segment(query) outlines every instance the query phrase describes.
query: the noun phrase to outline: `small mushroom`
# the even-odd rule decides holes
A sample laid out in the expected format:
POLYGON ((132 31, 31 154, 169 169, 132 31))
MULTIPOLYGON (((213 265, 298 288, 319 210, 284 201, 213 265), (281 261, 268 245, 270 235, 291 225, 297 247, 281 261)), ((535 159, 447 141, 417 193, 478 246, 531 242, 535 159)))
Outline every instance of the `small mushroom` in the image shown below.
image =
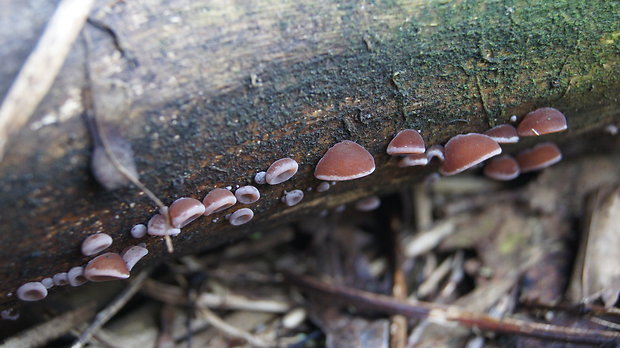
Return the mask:
POLYGON ((488 159, 501 153, 502 149, 496 141, 485 135, 474 133, 469 133, 456 136, 450 139, 445 145, 444 150, 445 159, 440 169, 440 173, 447 176, 454 175, 474 166, 488 159))
POLYGON ((362 146, 352 141, 345 140, 334 145, 329 149, 319 161, 315 169, 314 175, 317 179, 327 181, 342 181, 351 180, 367 176, 374 172, 375 168, 375 164, 373 156, 362 146))
POLYGON ((82 285, 87 282, 87 280, 84 276, 84 268, 80 266, 77 266, 72 268, 67 272, 68 280, 69 284, 74 287, 82 285))
POLYGON ((229 220, 230 224, 236 226, 244 224, 248 222, 253 218, 254 214, 252 210, 248 208, 242 208, 230 214, 229 220))
POLYGON ((97 233, 89 236, 82 242, 81 249, 83 255, 88 256, 94 255, 99 253, 107 248, 111 245, 113 241, 111 237, 107 234, 103 233, 97 233))
POLYGON ((422 153, 418 154, 413 154, 407 155, 400 160, 398 164, 399 167, 424 166, 427 165, 429 160, 428 159, 426 154, 425 153, 422 153))
POLYGON ((484 134, 490 137, 497 142, 501 144, 504 143, 516 143, 520 140, 516 130, 514 126, 507 124, 502 124, 487 130, 484 134))
POLYGON ((42 299, 46 297, 48 293, 47 288, 40 282, 29 282, 22 285, 16 290, 17 298, 23 301, 37 301, 42 299))
POLYGON ((266 183, 266 173, 265 171, 261 171, 255 174, 254 180, 256 184, 262 185, 266 183))
POLYGON ((485 166, 483 171, 486 176, 493 179, 501 181, 507 181, 512 180, 518 177, 520 173, 520 169, 518 164, 514 157, 507 155, 503 155, 490 159, 489 161, 485 166))
POLYGON ((168 223, 165 218, 162 214, 156 214, 148 221, 147 230, 147 234, 155 236, 166 236, 164 235, 174 236, 178 235, 181 231, 179 228, 175 228, 168 223))
POLYGON ((13 308, 8 308, 10 309, 0 311, 0 319, 7 320, 15 321, 15 320, 19 319, 20 315, 20 313, 13 308))
POLYGON ((233 206, 237 201, 236 197, 233 193, 226 189, 221 188, 217 188, 212 190, 207 194, 203 200, 205 208, 204 216, 208 216, 214 213, 220 212, 233 206))
POLYGON ((137 245, 126 248, 121 254, 121 256, 124 261, 126 266, 130 272, 135 265, 135 264, 148 254, 148 250, 144 247, 137 245))
POLYGON ((125 279, 129 277, 129 271, 122 257, 118 254, 110 252, 100 255, 89 261, 84 270, 84 277, 90 281, 95 282, 100 282, 121 279, 125 279))
POLYGON ((235 192, 235 196, 238 201, 243 204, 250 204, 255 202, 260 199, 260 192, 256 187, 249 185, 238 188, 235 192))
POLYGON ((296 205, 303 200, 304 196, 304 194, 302 190, 297 189, 289 192, 285 192, 284 196, 282 198, 282 202, 286 204, 288 206, 294 206, 296 205))
POLYGON ((522 172, 524 173, 539 170, 550 166, 558 162, 563 158, 560 150, 555 144, 548 142, 539 144, 530 149, 525 150, 517 155, 516 159, 522 172))
POLYGON ((265 180, 268 184, 273 185, 279 184, 288 180, 294 175, 295 175, 298 169, 298 163, 294 160, 290 158, 282 158, 272 163, 266 172, 265 180))
POLYGON ((387 154, 392 155, 424 154, 425 150, 425 144, 423 139, 417 130, 410 129, 406 129, 399 132, 391 141, 388 146, 387 150, 387 154))
POLYGON ((130 232, 132 236, 132 237, 137 238, 137 239, 142 238, 146 235, 147 231, 147 227, 143 224, 137 224, 133 226, 130 232))
POLYGON ((517 132, 519 136, 535 136, 552 133, 563 131, 568 128, 566 118, 562 112, 554 108, 548 107, 544 107, 534 110, 526 115, 517 126, 517 132))
POLYGON ((374 210, 380 207, 381 203, 381 201, 379 197, 375 196, 370 196, 357 201, 355 205, 356 210, 364 212, 366 212, 374 210))
POLYGON ((184 227, 204 214, 205 210, 205 207, 199 200, 192 198, 183 197, 176 200, 170 205, 169 210, 170 218, 172 227, 177 228, 182 228, 184 227))
POLYGON ((67 272, 62 272, 55 274, 52 278, 55 286, 64 286, 69 284, 69 282, 67 272))
POLYGON ((432 146, 426 151, 426 155, 429 163, 433 158, 437 158, 439 161, 443 162, 445 160, 444 151, 444 146, 437 144, 432 146))
POLYGON ((47 277, 43 279, 42 278, 41 283, 48 289, 54 287, 54 282, 52 278, 51 277, 47 277))
POLYGON ((316 187, 316 191, 320 193, 324 192, 330 189, 331 186, 330 185, 328 182, 322 182, 316 187))

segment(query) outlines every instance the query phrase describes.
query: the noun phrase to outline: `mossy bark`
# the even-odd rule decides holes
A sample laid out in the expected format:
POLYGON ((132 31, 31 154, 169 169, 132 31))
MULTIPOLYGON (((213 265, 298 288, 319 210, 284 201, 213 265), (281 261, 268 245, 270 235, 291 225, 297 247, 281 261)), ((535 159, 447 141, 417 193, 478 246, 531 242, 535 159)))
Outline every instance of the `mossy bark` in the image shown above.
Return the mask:
MULTIPOLYGON (((442 143, 457 133, 480 132, 539 106, 554 106, 567 114, 571 131, 550 138, 565 146, 582 140, 594 131, 619 120, 618 99, 620 88, 620 3, 611 1, 361 1, 293 0, 241 2, 143 1, 100 1, 85 29, 91 39, 76 42, 55 84, 26 128, 12 140, 0 168, 0 244, 0 307, 4 308, 15 299, 10 294, 23 282, 39 280, 89 261, 79 253, 81 241, 89 234, 103 231, 114 237, 113 252, 139 242, 128 235, 135 223, 145 223, 155 210, 151 203, 133 188, 107 192, 97 186, 90 173, 91 140, 82 117, 81 89, 92 89, 99 118, 132 141, 142 181, 167 203, 181 196, 202 198, 210 188, 249 184, 254 174, 281 157, 292 157, 300 163, 299 173, 291 180, 278 186, 261 185, 262 200, 250 206, 257 214, 250 224, 232 228, 220 215, 218 223, 204 217, 186 228, 174 241, 178 255, 209 248, 254 231, 267 231, 275 224, 316 213, 370 194, 389 192, 422 179, 437 168, 401 169, 384 152, 390 137, 402 128, 420 129, 428 144, 442 143), (302 204, 288 208, 278 201, 285 190, 314 188, 313 167, 328 147, 343 139, 354 140, 369 149, 377 161, 377 172, 364 179, 338 184, 325 194, 308 190, 302 204), (91 72, 91 85, 84 79, 87 67, 91 72)), ((0 39, 4 44, 1 92, 5 92, 46 21, 31 2, 14 1, 1 23, 32 21, 17 34, 3 30, 0 39)), ((150 254, 142 264, 157 262, 167 254, 159 239, 146 238, 150 254)))

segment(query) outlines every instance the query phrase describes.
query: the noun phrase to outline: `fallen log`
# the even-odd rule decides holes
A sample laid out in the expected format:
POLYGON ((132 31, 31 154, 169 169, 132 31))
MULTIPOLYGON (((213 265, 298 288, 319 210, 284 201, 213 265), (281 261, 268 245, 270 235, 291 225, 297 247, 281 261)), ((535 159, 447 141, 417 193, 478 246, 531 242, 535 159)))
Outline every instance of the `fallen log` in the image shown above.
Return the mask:
MULTIPOLYGON (((557 3, 538 0, 509 7, 497 3, 404 1, 370 4, 326 1, 282 1, 278 3, 164 2, 149 0, 96 4, 49 91, 25 126, 9 138, 0 169, 0 310, 15 302, 15 289, 23 283, 38 280, 86 263, 90 259, 80 254, 80 242, 91 233, 106 232, 115 239, 110 251, 118 252, 131 245, 144 241, 150 252, 140 265, 156 263, 169 255, 158 238, 133 239, 128 232, 134 224, 147 222, 156 207, 134 187, 106 191, 94 181, 89 166, 93 142, 84 120, 83 91, 90 91, 101 122, 131 142, 141 181, 166 204, 183 195, 200 199, 212 188, 251 184, 253 176, 281 157, 292 157, 301 165, 298 173, 283 185, 260 185, 261 199, 250 206, 256 214, 251 223, 236 227, 226 223, 223 212, 214 219, 202 217, 174 238, 175 256, 212 248, 257 230, 269 232, 270 227, 371 195, 392 192, 437 171, 436 165, 420 169, 400 168, 384 153, 388 142, 399 129, 419 129, 428 145, 443 143, 456 134, 482 131, 541 106, 553 106, 567 114, 570 132, 548 137, 575 156, 589 151, 586 145, 606 126, 618 124, 620 80, 618 3, 604 1, 557 3), (347 138, 365 146, 375 158, 377 170, 369 177, 339 184, 322 194, 310 189, 320 184, 313 176, 314 165, 331 145, 347 138), (307 196, 297 206, 287 207, 279 201, 285 191, 302 188, 307 196)), ((37 9, 33 1, 13 1, 0 22, 7 26, 26 22, 25 27, 0 31, 3 63, 0 91, 5 96, 28 53, 32 50, 54 9, 48 5, 37 9)), ((510 151, 533 144, 537 139, 525 141, 510 151)))

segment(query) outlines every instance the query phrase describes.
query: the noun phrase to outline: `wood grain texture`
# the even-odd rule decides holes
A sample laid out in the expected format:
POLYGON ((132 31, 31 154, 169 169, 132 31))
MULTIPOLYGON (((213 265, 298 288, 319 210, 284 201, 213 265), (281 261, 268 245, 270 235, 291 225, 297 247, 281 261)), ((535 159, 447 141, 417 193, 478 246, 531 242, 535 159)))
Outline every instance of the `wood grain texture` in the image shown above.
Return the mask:
MULTIPOLYGON (((578 2, 516 1, 490 2, 402 1, 203 1, 142 0, 138 1, 98 1, 86 30, 92 41, 88 47, 78 38, 52 88, 28 125, 12 140, 0 169, 0 309, 14 302, 9 294, 24 282, 38 280, 89 261, 78 252, 81 241, 90 233, 105 232, 114 237, 113 252, 137 242, 128 235, 133 224, 146 222, 154 211, 153 206, 133 189, 105 192, 95 184, 88 169, 91 141, 82 118, 81 89, 91 88, 101 120, 132 141, 141 178, 166 204, 183 195, 201 199, 211 188, 248 184, 255 173, 281 157, 290 156, 300 163, 299 173, 285 184, 260 187, 262 199, 251 207, 257 215, 251 223, 234 229, 221 218, 216 224, 205 218, 187 227, 174 241, 177 255, 196 252, 259 230, 268 233, 270 227, 372 194, 389 192, 418 181, 437 168, 401 169, 384 152, 391 137, 402 128, 419 128, 428 144, 443 143, 455 134, 483 130, 540 106, 554 106, 569 117, 570 132, 549 137, 568 149, 609 123, 618 123, 618 92, 620 88, 619 3, 607 1, 578 2), (338 184, 326 193, 308 192, 300 205, 288 208, 278 201, 284 190, 314 188, 318 183, 312 175, 314 165, 329 146, 342 139, 358 141, 376 157, 377 171, 368 178, 338 184), (86 87, 84 73, 90 66, 93 84, 86 87)), ((3 76, 14 76, 32 40, 3 53, 9 67, 3 67, 3 76)), ((150 253, 142 264, 157 262, 166 255, 162 241, 146 238, 150 253)), ((10 41, 10 32, 1 31, 0 42, 10 41)), ((4 20, 18 22, 17 13, 9 13, 4 20)), ((25 8, 22 16, 34 16, 35 8, 25 8)), ((0 91, 6 91, 11 80, 2 80, 0 91)), ((586 150, 577 146, 574 156, 586 150)), ((43 25, 33 20, 33 28, 43 25)))

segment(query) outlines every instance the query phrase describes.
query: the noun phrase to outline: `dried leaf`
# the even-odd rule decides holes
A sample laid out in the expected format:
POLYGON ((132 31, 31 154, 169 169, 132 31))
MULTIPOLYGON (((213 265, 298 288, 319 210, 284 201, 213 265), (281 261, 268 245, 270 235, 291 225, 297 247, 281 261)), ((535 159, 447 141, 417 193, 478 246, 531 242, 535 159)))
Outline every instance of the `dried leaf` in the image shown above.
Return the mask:
POLYGON ((588 217, 577 263, 571 283, 569 295, 573 300, 589 302, 601 296, 607 308, 616 303, 620 289, 620 254, 618 250, 620 246, 620 195, 620 186, 616 186, 613 190, 603 188, 594 193, 588 204, 588 217))

